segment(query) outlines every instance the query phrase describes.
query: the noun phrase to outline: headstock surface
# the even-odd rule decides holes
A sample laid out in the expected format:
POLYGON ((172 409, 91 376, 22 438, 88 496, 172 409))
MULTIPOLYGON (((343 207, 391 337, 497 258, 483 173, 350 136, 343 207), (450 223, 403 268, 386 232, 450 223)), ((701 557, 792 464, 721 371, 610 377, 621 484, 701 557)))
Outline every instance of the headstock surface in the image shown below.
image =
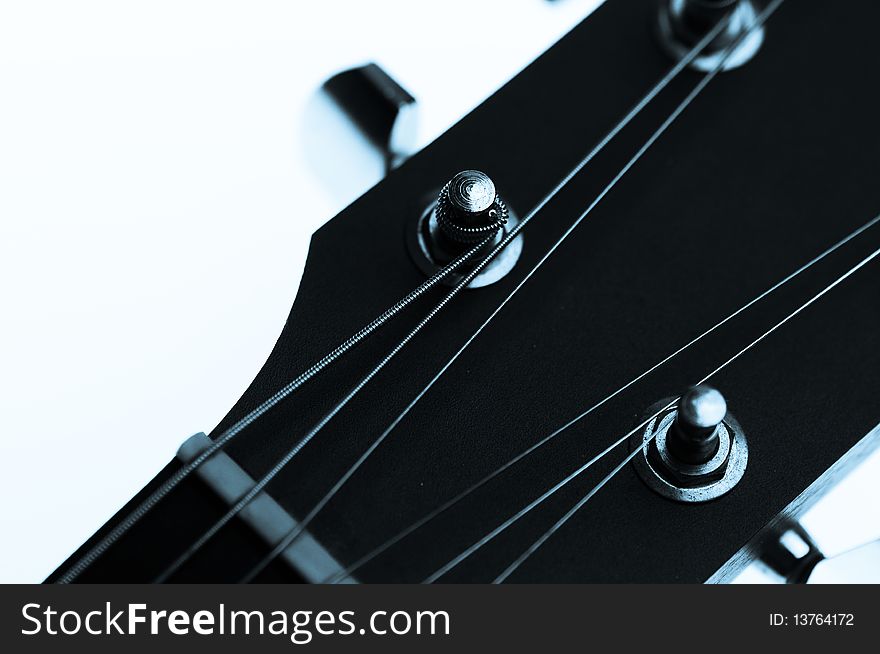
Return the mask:
MULTIPOLYGON (((337 559, 347 565, 613 391, 880 213, 878 94, 879 59, 863 56, 880 20, 875 3, 786 2, 768 21, 765 43, 752 62, 719 75, 481 334, 311 525, 310 532, 337 559)), ((655 495, 629 465, 515 573, 510 581, 693 582, 723 579, 735 570, 752 540, 794 502, 803 502, 860 450, 880 420, 880 263, 860 271, 712 378, 746 433, 750 450, 747 472, 734 490, 711 503, 683 505, 655 495)), ((266 365, 215 433, 219 433, 424 279, 404 243, 407 228, 452 173, 471 168, 487 171, 512 209, 522 215, 529 211, 672 65, 652 33, 653 0, 608 2, 496 94, 317 232, 292 312, 266 365)), ((360 570, 362 581, 418 581, 637 424, 656 401, 679 394, 880 246, 880 229, 875 227, 636 384, 509 471, 360 570)), ((294 516, 304 515, 410 401, 547 250, 702 76, 687 70, 543 210, 524 231, 524 248, 515 269, 499 283, 462 293, 326 427, 273 482, 270 494, 294 516)), ((259 477, 441 297, 439 289, 242 434, 226 450, 252 477, 259 477)), ((197 480, 190 480, 82 577, 148 580, 221 514, 223 508, 197 480)), ((445 581, 490 581, 627 454, 625 445, 445 577, 445 581)), ((246 527, 235 523, 180 572, 179 579, 235 581, 265 553, 265 547, 246 527)), ((259 579, 290 579, 291 571, 276 561, 259 579)), ((246 296, 229 299, 246 307, 246 296)))

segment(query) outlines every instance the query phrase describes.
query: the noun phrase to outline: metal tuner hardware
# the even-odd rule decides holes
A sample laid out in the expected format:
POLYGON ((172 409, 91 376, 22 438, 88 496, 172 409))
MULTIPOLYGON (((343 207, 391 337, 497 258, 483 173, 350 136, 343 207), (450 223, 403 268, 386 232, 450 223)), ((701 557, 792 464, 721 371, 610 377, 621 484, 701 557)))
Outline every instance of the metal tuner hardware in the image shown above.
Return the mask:
MULTIPOLYGON (((638 474, 651 489, 667 498, 683 502, 703 502, 717 498, 731 490, 740 480, 745 472, 748 456, 748 448, 743 430, 727 409, 726 401, 720 392, 706 385, 700 385, 690 389, 678 399, 675 407, 662 410, 649 421, 644 430, 633 435, 630 441, 631 448, 641 450, 633 460, 638 474)), ((670 404, 670 399, 657 404, 649 415, 670 404)))
POLYGON ((754 27, 758 19, 758 12, 752 0, 661 0, 656 20, 656 31, 661 47, 676 60, 682 58, 712 32, 718 32, 691 63, 691 67, 706 72, 713 70, 721 61, 721 70, 729 70, 743 65, 752 59, 761 47, 765 36, 763 26, 754 27), (735 45, 735 51, 728 57, 726 53, 727 48, 735 45))
MULTIPOLYGON (((407 242, 414 261, 425 274, 430 275, 485 240, 491 238, 485 249, 447 278, 447 283, 453 285, 473 270, 476 265, 519 224, 519 219, 497 192, 494 182, 486 173, 476 170, 465 170, 456 174, 445 184, 408 229, 407 242)), ((499 280, 512 270, 522 251, 522 235, 519 234, 487 264, 483 267, 470 283, 470 289, 486 286, 499 280)))

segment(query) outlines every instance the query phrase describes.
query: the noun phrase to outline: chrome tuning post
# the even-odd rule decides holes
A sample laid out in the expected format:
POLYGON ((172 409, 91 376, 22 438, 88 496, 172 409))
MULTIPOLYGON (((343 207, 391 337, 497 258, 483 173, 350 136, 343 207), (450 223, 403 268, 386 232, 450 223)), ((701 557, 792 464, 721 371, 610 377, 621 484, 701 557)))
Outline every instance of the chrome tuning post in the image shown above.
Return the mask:
MULTIPOLYGON (((720 391, 705 385, 700 385, 690 389, 678 399, 675 407, 663 410, 650 421, 642 432, 634 434, 630 442, 632 450, 641 449, 633 461, 639 475, 650 488, 667 498, 683 502, 702 502, 717 498, 731 490, 743 476, 747 464, 748 450, 744 434, 739 424, 727 410, 726 402, 720 391)), ((658 404, 651 413, 671 402, 667 400, 658 404)))
POLYGON ((672 57, 677 60, 683 57, 718 25, 720 21, 727 21, 725 26, 720 32, 690 64, 692 68, 706 72, 713 70, 726 55, 726 50, 740 40, 733 53, 723 61, 722 70, 729 70, 743 65, 753 58, 762 45, 765 35, 763 26, 755 27, 759 12, 752 0, 661 0, 656 20, 656 30, 661 46, 672 57))
MULTIPOLYGON (((486 254, 518 224, 519 220, 499 194, 492 179, 482 171, 465 170, 456 174, 446 183, 413 224, 407 236, 408 246, 417 265, 428 276, 494 234, 490 244, 485 250, 486 254)), ((486 286, 502 278, 513 268, 522 250, 522 236, 518 235, 490 262, 469 283, 470 288, 486 286)), ((465 264, 447 279, 447 283, 456 284, 481 260, 479 256, 465 264)))

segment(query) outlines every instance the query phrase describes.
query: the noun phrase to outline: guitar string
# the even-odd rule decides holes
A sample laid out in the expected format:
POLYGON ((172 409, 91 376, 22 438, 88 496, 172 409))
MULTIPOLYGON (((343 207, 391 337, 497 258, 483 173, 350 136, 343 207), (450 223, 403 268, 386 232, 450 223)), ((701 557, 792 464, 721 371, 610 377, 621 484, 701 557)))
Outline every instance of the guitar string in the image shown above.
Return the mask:
POLYGON ((365 565, 423 526, 449 509, 552 440, 657 369, 664 365, 680 354, 795 278, 867 230, 880 222, 880 214, 863 225, 739 308, 655 364, 647 370, 629 381, 558 428, 476 482, 375 548, 343 570, 324 580, 324 583, 336 583, 350 577, 353 572, 365 565))
MULTIPOLYGON (((448 293, 434 309, 374 368, 295 445, 241 498, 210 528, 155 579, 158 584, 167 580, 201 549, 223 527, 253 500, 321 429, 391 360, 461 289, 465 287, 496 254, 506 247, 544 206, 563 188, 658 94, 717 36, 730 20, 729 16, 717 24, 689 53, 673 66, 664 76, 600 141, 558 185, 509 232, 487 257, 483 260, 448 293)), ((560 240, 540 261, 539 266, 552 254, 561 242, 560 240)), ((568 230, 566 237, 583 218, 585 214, 568 230)), ((514 293, 523 285, 524 280, 515 288, 514 293)), ((289 531, 285 538, 291 537, 289 531)))
MULTIPOLYGON (((427 280, 408 296, 370 324, 338 347, 223 433, 212 445, 193 460, 181 468, 132 511, 58 578, 57 583, 70 583, 125 534, 160 501, 172 491, 175 487, 236 436, 270 409, 364 338, 376 328, 435 285, 482 248, 484 244, 480 243, 427 280)), ((499 252, 521 231, 534 215, 542 209, 649 103, 721 33, 731 19, 728 15, 680 60, 667 73, 626 115, 539 203, 484 260, 488 263, 499 252)), ((490 242, 494 234, 485 240, 490 242)))
MULTIPOLYGON (((368 383, 376 375, 397 355, 420 330, 434 318, 456 294, 469 284, 472 280, 491 259, 509 240, 505 237, 489 257, 483 260, 469 273, 451 289, 449 293, 374 367, 329 411, 246 493, 218 520, 154 579, 153 583, 164 583, 188 561, 230 521, 251 503, 296 455, 348 404, 368 383)), ((511 231, 508 236, 515 232, 511 231)))
MULTIPOLYGON (((658 137, 675 118, 679 114, 683 111, 718 74, 743 41, 756 29, 760 27, 780 6, 784 0, 775 0, 766 6, 762 12, 756 16, 749 28, 727 47, 715 66, 707 73, 678 106, 663 125, 652 135, 652 139, 658 137)), ((454 558, 442 566, 427 578, 423 583, 431 583, 453 568, 493 539, 512 524, 531 511, 549 497, 591 466, 600 458, 611 450, 607 448, 597 457, 589 461, 533 502, 454 558)), ((617 445, 611 445, 611 449, 617 445)))
MULTIPOLYGON (((241 579, 243 583, 251 580, 301 535, 312 520, 381 444, 401 421, 505 306, 562 244, 568 237, 666 130, 720 70, 745 37, 740 36, 730 45, 714 70, 703 77, 688 95, 664 121, 590 204, 587 208, 570 226, 459 349, 434 376, 429 382, 343 475, 302 521, 289 530, 267 555, 262 559, 241 579)), ((765 12, 746 30, 745 35, 751 34, 784 0, 774 0, 765 12)))
POLYGON ((252 423, 319 373, 336 361, 397 314, 417 300, 489 244, 497 236, 497 231, 449 263, 372 321, 341 343, 302 373, 226 430, 205 450, 190 462, 183 466, 140 504, 121 522, 81 557, 58 579, 56 583, 67 584, 74 580, 181 482, 252 423))
POLYGON ((542 503, 596 463, 613 450, 621 443, 648 424, 661 413, 671 408, 678 401, 677 397, 657 412, 640 423, 629 432, 603 450, 553 486, 512 516, 435 571, 420 583, 430 585, 465 560, 542 503))
MULTIPOLYGON (((496 578, 492 583, 502 583, 551 537, 578 511, 608 483, 641 451, 653 440, 658 432, 654 431, 641 447, 634 450, 570 509, 549 529, 528 547, 525 552, 521 555, 496 578)), ((702 384, 712 377, 803 311, 851 276, 874 259, 880 254, 880 247, 851 268, 847 272, 773 326, 729 359, 707 375, 695 385, 702 384)))
MULTIPOLYGON (((433 583, 484 546, 565 486, 609 453, 615 449, 661 414, 674 406, 678 397, 657 411, 614 442, 597 455, 539 496, 525 507, 506 520, 427 577, 422 583, 433 583)), ((880 253, 879 249, 802 306, 719 367, 698 383, 705 381, 787 321, 812 303, 880 253)), ((614 470, 622 469, 633 456, 631 456, 614 470)))

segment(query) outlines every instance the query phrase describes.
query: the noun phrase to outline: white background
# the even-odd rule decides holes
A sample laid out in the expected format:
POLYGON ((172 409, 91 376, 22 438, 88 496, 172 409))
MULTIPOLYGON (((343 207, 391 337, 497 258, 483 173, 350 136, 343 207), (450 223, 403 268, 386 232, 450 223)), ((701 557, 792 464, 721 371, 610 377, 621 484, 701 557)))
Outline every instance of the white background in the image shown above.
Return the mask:
MULTIPOLYGON (((311 232, 380 177, 380 160, 356 143, 342 119, 316 99, 315 90, 333 72, 374 59, 419 99, 421 116, 418 143, 427 144, 586 16, 598 0, 290 1, 17 2, 0 0, 0 411, 0 531, 0 581, 39 582, 153 476, 189 434, 211 430, 247 386, 271 350, 295 295, 311 232), (230 304, 226 298, 247 298, 246 305, 230 304), (481 65, 468 65, 475 48, 481 65)), ((876 464, 858 490, 877 497, 876 464)))

